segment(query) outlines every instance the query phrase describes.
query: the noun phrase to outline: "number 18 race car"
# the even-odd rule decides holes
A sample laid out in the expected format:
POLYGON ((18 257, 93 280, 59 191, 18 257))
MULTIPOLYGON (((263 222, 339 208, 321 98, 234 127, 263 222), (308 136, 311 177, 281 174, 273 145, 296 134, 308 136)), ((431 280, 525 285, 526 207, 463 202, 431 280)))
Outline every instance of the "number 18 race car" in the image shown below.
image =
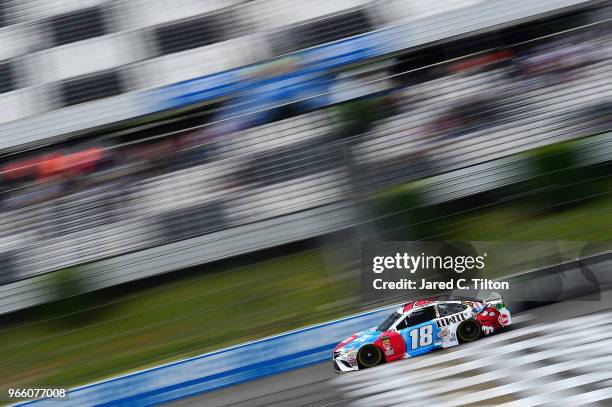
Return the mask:
POLYGON ((470 299, 442 299, 442 297, 412 301, 399 308, 377 327, 360 332, 349 337, 338 344, 333 351, 333 367, 338 372, 347 372, 372 367, 383 363, 423 354, 438 348, 445 348, 477 340, 483 335, 491 334, 511 324, 511 315, 499 296, 495 299, 488 300, 470 299))

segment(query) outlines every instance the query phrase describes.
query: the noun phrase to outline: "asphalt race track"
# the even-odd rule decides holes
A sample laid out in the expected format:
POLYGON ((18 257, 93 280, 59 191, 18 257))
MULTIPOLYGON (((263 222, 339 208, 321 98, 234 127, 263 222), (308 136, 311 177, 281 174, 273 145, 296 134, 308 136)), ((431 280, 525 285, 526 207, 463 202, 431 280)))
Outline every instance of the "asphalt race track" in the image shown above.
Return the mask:
POLYGON ((544 306, 516 315, 513 329, 471 343, 359 372, 344 374, 334 374, 330 362, 326 362, 174 402, 174 406, 364 406, 400 406, 433 403, 437 406, 575 406, 579 405, 604 406, 612 404, 612 291, 605 291, 597 301, 591 297, 544 306))

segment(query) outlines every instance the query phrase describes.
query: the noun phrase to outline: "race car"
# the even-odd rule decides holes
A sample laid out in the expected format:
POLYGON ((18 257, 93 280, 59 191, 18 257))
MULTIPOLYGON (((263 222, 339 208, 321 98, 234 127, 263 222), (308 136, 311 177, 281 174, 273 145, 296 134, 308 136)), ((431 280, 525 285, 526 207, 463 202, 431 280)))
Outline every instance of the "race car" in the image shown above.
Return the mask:
POLYGON ((373 367, 377 365, 423 354, 439 348, 447 348, 462 343, 475 341, 481 337, 498 331, 511 324, 511 315, 500 296, 487 299, 474 299, 451 297, 441 297, 411 301, 399 308, 378 326, 352 335, 338 344, 333 351, 332 359, 334 370, 338 372, 346 372, 373 367))

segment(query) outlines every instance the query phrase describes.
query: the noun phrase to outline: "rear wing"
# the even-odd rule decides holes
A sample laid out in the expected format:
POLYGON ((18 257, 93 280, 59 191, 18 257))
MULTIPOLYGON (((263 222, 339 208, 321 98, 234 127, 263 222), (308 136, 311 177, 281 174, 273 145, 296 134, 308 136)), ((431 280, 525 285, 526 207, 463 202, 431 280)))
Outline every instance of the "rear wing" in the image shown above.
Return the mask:
POLYGON ((484 298, 484 302, 487 304, 503 303, 503 299, 501 295, 500 294, 496 292, 493 292, 489 294, 484 298))

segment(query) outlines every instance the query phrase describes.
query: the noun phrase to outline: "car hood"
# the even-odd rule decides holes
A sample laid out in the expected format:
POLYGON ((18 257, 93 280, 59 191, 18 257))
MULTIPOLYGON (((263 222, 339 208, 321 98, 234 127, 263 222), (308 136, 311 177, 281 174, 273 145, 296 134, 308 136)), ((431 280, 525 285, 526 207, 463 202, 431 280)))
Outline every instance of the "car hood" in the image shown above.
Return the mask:
POLYGON ((338 350, 342 348, 349 349, 356 349, 360 348, 363 344, 367 343, 371 343, 375 342, 382 333, 375 328, 375 327, 359 332, 350 336, 341 342, 336 346, 334 350, 338 350))

